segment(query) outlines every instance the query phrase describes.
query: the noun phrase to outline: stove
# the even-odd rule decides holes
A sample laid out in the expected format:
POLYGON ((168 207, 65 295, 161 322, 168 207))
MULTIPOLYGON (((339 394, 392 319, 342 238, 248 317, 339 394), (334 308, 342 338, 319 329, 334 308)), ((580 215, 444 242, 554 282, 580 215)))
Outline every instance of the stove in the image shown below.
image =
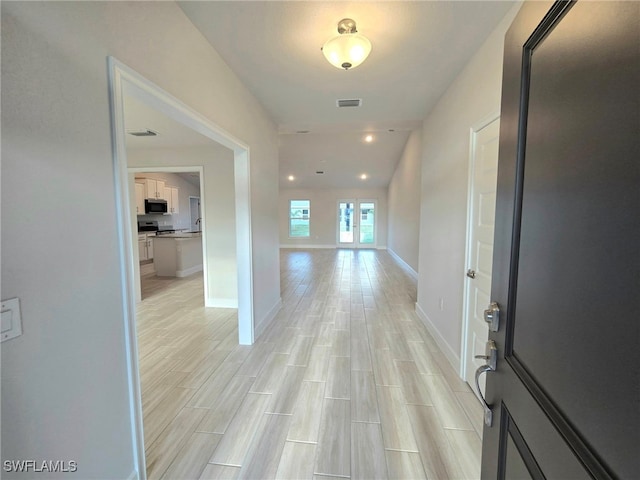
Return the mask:
POLYGON ((158 235, 168 234, 172 234, 176 232, 172 225, 167 225, 159 226, 157 221, 138 221, 138 232, 154 232, 158 235))
POLYGON ((138 221, 138 232, 157 232, 158 230, 158 222, 156 221, 138 221))

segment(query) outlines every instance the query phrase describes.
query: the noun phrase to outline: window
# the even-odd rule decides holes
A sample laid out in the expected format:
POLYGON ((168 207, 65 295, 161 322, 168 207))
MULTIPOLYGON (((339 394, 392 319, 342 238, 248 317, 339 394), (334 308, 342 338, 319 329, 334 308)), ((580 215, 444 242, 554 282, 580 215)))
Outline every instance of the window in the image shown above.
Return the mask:
POLYGON ((289 229, 289 237, 310 237, 310 200, 290 200, 289 229))

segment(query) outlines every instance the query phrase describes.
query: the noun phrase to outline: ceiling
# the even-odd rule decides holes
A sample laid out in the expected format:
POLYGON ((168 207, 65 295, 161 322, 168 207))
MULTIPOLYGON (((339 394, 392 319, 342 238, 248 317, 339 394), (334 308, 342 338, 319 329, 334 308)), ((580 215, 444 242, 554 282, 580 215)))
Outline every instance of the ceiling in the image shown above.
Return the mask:
POLYGON ((421 126, 422 121, 456 76, 514 4, 513 2, 460 1, 323 2, 319 1, 191 1, 178 3, 187 16, 266 109, 277 125, 280 135, 280 184, 282 188, 302 187, 307 188, 387 186, 411 130, 421 126), (373 47, 370 57, 360 66, 348 71, 337 69, 326 61, 320 50, 325 41, 337 34, 337 23, 344 17, 355 19, 359 33, 369 37, 373 47), (336 99, 362 98, 362 107, 337 109, 336 99), (374 143, 364 144, 363 138, 367 132, 375 135, 374 143), (370 176, 366 181, 359 178, 364 172, 370 176), (316 170, 323 170, 325 175, 315 175, 316 170), (289 175, 296 176, 294 181, 286 180, 289 175))
MULTIPOLYGON (((180 7, 261 103, 279 127, 280 188, 336 188, 387 187, 412 129, 419 128, 427 114, 459 72, 511 7, 513 2, 460 1, 356 2, 203 1, 199 2, 179 2, 180 7), (372 41, 372 54, 361 66, 349 71, 337 69, 325 60, 319 48, 328 38, 337 35, 337 22, 344 17, 354 18, 359 31, 372 41), (362 98, 362 107, 337 109, 336 99, 362 98), (368 133, 374 136, 369 144, 363 140, 368 133)), ((195 146, 221 146, 128 95, 125 101, 126 130, 153 130, 159 135, 151 137, 127 136, 127 148, 153 148, 195 146)))
MULTIPOLYGON (((124 121, 126 134, 125 138, 127 150, 160 148, 200 147, 204 146, 218 150, 228 152, 227 148, 174 120, 130 95, 124 95, 124 121), (133 136, 129 132, 136 132, 150 130, 158 134, 155 136, 133 136)), ((190 172, 174 172, 185 180, 195 186, 200 186, 198 173, 190 172)))
POLYGON ((150 148, 182 147, 189 146, 217 146, 216 142, 185 126, 139 100, 129 95, 124 96, 124 110, 126 137, 126 145, 127 149, 150 148), (155 136, 133 136, 130 132, 136 132, 150 130, 158 134, 155 136))

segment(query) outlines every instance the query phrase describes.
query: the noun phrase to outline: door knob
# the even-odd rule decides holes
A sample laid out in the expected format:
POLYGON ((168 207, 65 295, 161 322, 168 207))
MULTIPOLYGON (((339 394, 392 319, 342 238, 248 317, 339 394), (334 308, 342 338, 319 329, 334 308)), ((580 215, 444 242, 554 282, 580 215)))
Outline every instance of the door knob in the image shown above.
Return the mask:
POLYGON ((479 377, 484 373, 495 371, 497 367, 498 348, 493 340, 489 340, 486 345, 486 355, 478 355, 474 358, 482 358, 487 360, 486 364, 479 367, 475 373, 475 382, 478 394, 483 404, 484 418, 485 425, 491 428, 493 416, 492 406, 487 403, 483 395, 479 385, 479 377))
POLYGON ((499 322, 500 310, 499 305, 495 302, 491 302, 488 309, 484 310, 484 319, 489 325, 489 329, 493 332, 497 332, 499 328, 499 322))
POLYGON ((472 279, 475 279, 476 275, 476 272, 474 270, 470 269, 466 272, 466 276, 472 279))

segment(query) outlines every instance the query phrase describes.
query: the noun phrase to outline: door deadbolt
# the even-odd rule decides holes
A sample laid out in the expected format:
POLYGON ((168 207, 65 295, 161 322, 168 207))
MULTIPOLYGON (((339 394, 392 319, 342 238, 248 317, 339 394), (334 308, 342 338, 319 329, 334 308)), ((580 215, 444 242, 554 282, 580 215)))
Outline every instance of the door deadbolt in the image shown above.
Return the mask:
POLYGON ((499 322, 500 310, 499 305, 495 302, 491 302, 488 309, 484 310, 484 319, 489 325, 489 330, 493 332, 497 332, 499 328, 499 322))

